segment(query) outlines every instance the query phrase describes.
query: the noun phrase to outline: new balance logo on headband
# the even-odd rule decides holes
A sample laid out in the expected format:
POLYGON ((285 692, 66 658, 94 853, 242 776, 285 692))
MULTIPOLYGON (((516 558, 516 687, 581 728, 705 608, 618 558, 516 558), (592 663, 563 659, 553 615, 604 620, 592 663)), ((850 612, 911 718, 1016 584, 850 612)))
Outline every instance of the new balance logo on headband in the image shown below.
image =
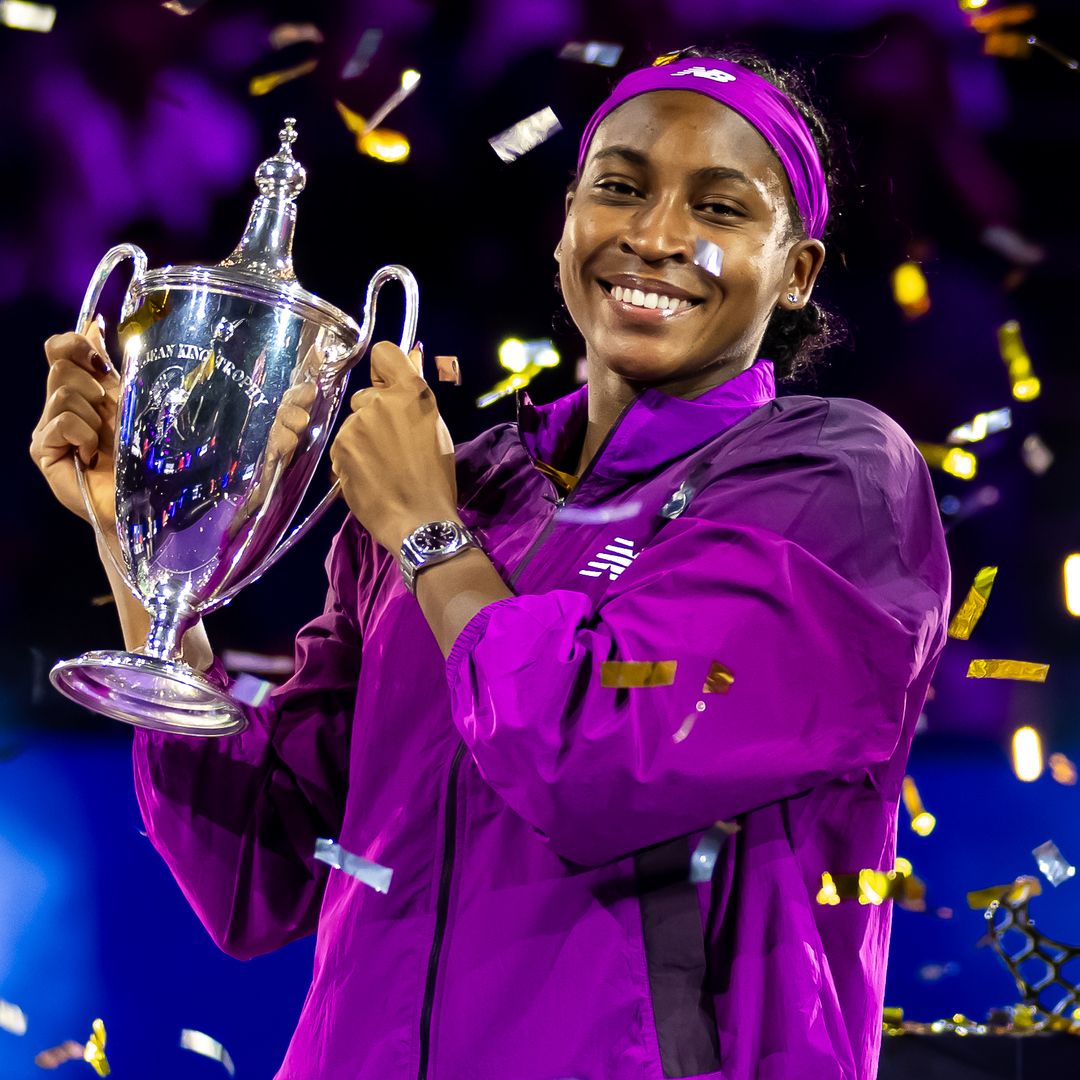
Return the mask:
POLYGON ((617 537, 588 563, 588 568, 579 569, 579 575, 595 578, 601 577, 604 573, 608 574, 609 580, 614 581, 630 566, 639 553, 634 553, 632 540, 617 537))
POLYGON ((727 82, 736 80, 736 75, 723 70, 706 68, 701 66, 694 66, 682 70, 671 73, 672 77, 691 75, 700 78, 705 78, 720 82, 727 82))

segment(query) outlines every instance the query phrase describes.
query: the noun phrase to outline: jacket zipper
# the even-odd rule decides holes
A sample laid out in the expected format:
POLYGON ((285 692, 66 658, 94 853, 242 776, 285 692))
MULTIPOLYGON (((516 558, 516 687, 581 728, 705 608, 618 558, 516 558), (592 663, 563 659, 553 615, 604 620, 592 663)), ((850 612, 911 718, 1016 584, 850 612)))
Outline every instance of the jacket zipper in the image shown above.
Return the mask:
POLYGON ((430 1053, 431 1018, 440 956, 448 913, 449 897, 456 843, 457 780, 460 764, 465 752, 465 744, 460 742, 449 769, 444 820, 445 839, 436 910, 436 921, 428 963, 425 990, 420 1022, 420 1048, 418 1080, 426 1080, 430 1053))
POLYGON ((573 489, 566 497, 559 497, 557 489, 550 478, 545 478, 556 496, 554 511, 536 539, 530 546, 513 572, 507 584, 509 588, 513 589, 522 573, 551 532, 557 511, 568 504, 580 490, 623 420, 637 399, 633 398, 624 408, 604 438, 573 489))

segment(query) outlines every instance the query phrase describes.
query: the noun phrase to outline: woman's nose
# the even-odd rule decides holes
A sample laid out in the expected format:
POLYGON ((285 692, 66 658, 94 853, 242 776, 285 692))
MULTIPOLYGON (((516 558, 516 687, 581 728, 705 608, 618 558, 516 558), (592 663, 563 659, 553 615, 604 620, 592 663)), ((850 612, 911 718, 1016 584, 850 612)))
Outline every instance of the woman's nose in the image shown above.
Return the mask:
POLYGON ((620 248, 625 252, 635 254, 644 261, 653 262, 673 258, 679 261, 687 261, 692 258, 693 242, 689 221, 680 200, 671 197, 657 199, 641 206, 629 221, 620 241, 620 248))

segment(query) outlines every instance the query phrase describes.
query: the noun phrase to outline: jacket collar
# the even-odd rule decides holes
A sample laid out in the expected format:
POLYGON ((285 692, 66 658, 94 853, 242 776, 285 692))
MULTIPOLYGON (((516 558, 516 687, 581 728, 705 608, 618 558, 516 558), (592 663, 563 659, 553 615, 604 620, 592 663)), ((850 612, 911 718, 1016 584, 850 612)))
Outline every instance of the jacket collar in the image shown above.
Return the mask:
MULTIPOLYGON (((776 398, 774 368, 770 360, 758 359, 747 371, 691 400, 674 397, 652 387, 644 389, 623 414, 591 466, 590 479, 624 480, 651 472, 699 448, 776 398)), ((548 404, 536 406, 525 392, 518 399, 519 436, 531 458, 548 464, 559 463, 580 434, 588 416, 588 385, 548 404)))

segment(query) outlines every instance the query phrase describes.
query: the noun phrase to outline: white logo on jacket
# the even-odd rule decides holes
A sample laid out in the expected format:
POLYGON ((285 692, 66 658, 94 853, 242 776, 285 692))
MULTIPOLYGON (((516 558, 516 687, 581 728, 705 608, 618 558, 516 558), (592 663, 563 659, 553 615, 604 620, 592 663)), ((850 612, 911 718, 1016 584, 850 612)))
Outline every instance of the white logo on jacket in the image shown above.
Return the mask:
POLYGON ((690 75, 700 78, 705 78, 720 82, 727 82, 736 80, 736 75, 729 72, 716 69, 711 69, 700 66, 695 66, 678 71, 673 72, 672 77, 690 75))
POLYGON ((640 553, 633 550, 634 542, 617 536, 613 542, 607 545, 587 564, 588 568, 579 569, 579 575, 595 578, 601 577, 604 573, 608 574, 609 580, 614 581, 628 568, 640 553))

